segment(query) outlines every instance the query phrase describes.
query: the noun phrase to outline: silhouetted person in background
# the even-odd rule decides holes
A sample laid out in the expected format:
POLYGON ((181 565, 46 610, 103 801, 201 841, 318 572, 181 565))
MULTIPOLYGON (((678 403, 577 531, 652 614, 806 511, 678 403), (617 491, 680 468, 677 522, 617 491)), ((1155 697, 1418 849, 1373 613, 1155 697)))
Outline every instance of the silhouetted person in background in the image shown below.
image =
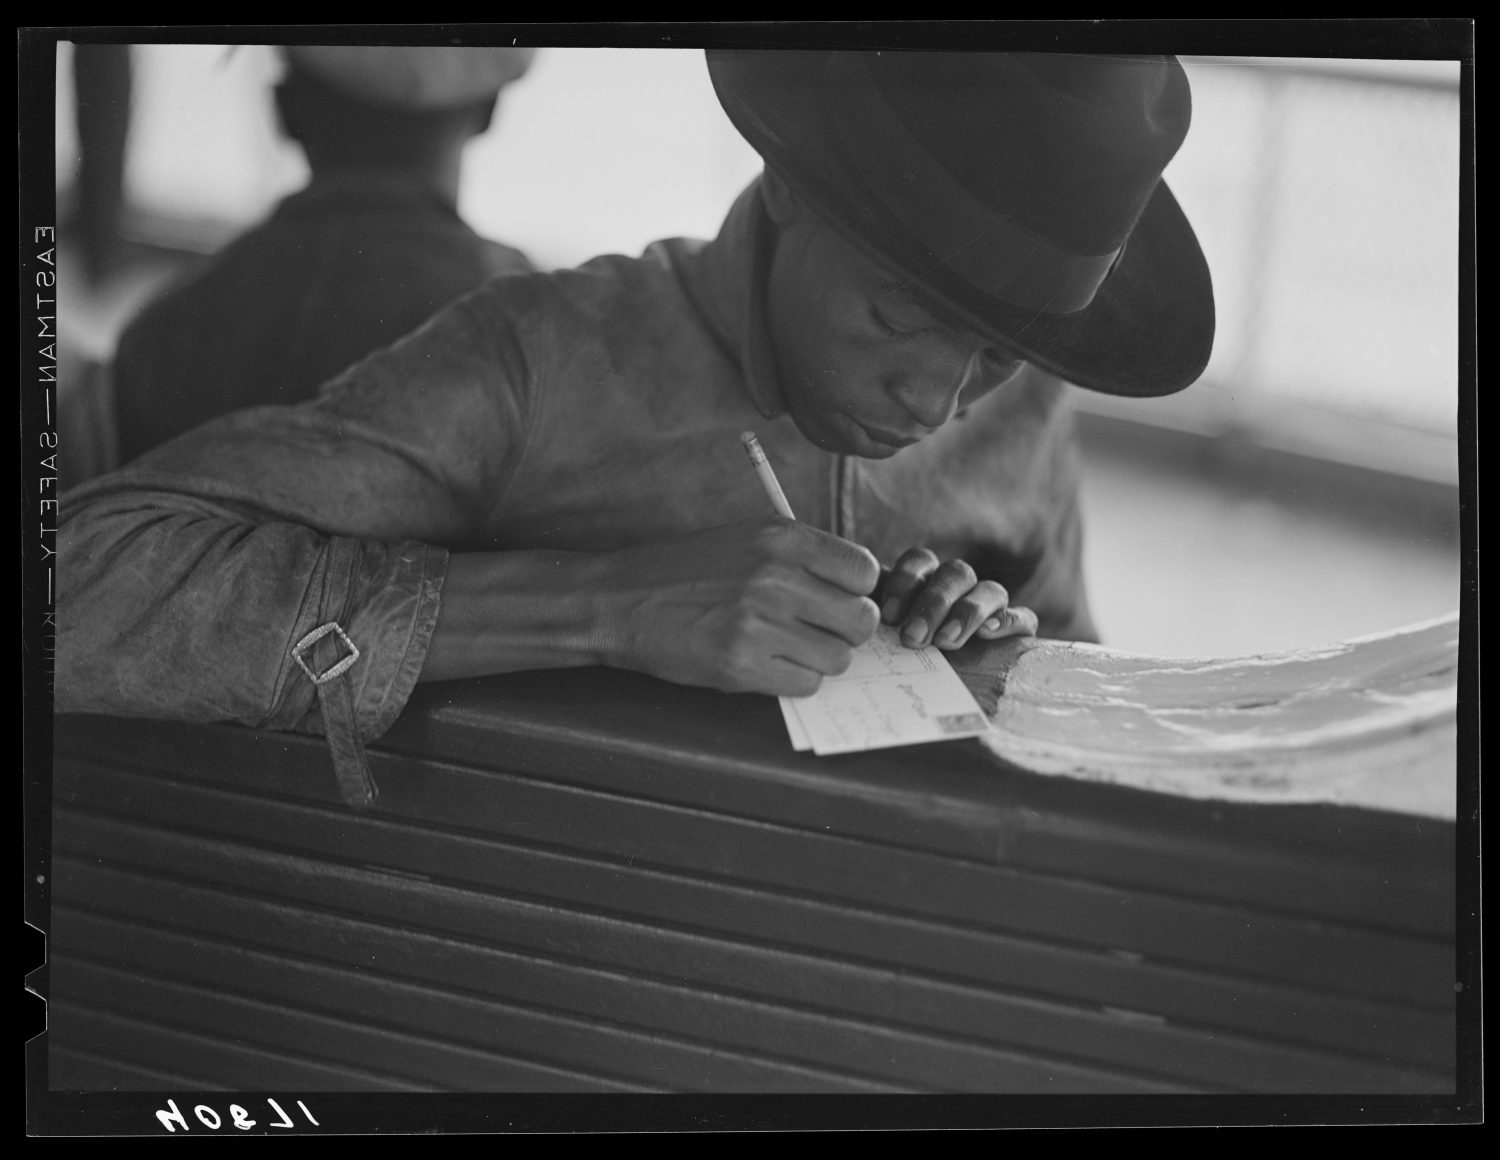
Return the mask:
POLYGON ((250 406, 299 402, 351 363, 411 331, 445 304, 497 275, 533 268, 522 252, 479 236, 457 213, 463 147, 489 128, 501 89, 527 71, 534 49, 301 46, 284 49, 287 73, 274 92, 282 130, 303 148, 312 172, 308 186, 282 201, 267 220, 229 245, 203 268, 147 306, 120 337, 113 368, 121 461, 127 460, 218 415, 250 406))

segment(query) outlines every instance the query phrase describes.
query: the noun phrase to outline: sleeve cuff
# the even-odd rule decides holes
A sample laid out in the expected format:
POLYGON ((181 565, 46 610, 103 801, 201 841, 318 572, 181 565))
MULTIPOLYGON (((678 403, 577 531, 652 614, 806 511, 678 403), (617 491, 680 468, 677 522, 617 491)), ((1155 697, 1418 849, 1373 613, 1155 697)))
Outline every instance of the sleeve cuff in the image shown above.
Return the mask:
MULTIPOLYGON (((383 735, 396 720, 414 690, 424 664, 438 616, 449 553, 442 549, 412 541, 387 545, 366 541, 336 540, 324 590, 298 620, 298 634, 288 646, 285 679, 297 687, 295 695, 282 701, 289 709, 295 703, 295 721, 266 723, 271 727, 326 732, 313 683, 292 656, 292 646, 305 633, 332 621, 359 652, 359 657, 341 677, 352 696, 353 722, 361 742, 373 741, 383 735), (340 547, 353 550, 341 561, 340 547)), ((306 661, 318 674, 326 671, 346 653, 338 633, 331 633, 310 649, 306 661)))
POLYGON ((372 580, 377 590, 373 599, 356 605, 358 611, 352 616, 353 631, 371 640, 374 654, 362 673, 352 672, 356 719, 362 740, 372 741, 383 735, 393 724, 411 696, 423 667, 439 613, 441 592, 449 558, 448 551, 410 541, 393 548, 387 563, 372 580))

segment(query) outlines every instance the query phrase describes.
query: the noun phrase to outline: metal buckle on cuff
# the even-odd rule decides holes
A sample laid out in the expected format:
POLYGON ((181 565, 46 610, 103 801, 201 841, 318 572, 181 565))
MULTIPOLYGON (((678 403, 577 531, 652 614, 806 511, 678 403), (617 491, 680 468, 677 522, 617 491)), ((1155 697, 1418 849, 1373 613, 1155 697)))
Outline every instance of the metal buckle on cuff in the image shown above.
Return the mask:
POLYGON ((329 622, 307 633, 292 649, 291 656, 314 683, 320 685, 336 678, 344 673, 359 659, 360 651, 336 622, 329 622), (316 642, 331 633, 336 633, 350 654, 342 658, 320 675, 314 673, 302 657, 316 642))

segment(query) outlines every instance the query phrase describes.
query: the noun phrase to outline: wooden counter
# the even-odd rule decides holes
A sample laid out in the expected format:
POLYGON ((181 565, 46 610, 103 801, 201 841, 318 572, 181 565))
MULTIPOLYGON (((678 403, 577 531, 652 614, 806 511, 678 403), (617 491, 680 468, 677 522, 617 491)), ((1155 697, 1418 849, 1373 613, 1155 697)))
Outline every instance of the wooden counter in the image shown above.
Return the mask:
POLYGON ((55 1089, 548 1090, 1446 1093, 1455 1087, 1454 825, 1350 807, 1225 805, 1032 775, 1004 766, 972 740, 825 759, 791 752, 774 699, 687 689, 616 671, 576 670, 425 687, 371 756, 381 798, 366 816, 342 805, 322 739, 236 729, 77 717, 56 718, 53 912, 50 936, 50 1085, 55 1089))

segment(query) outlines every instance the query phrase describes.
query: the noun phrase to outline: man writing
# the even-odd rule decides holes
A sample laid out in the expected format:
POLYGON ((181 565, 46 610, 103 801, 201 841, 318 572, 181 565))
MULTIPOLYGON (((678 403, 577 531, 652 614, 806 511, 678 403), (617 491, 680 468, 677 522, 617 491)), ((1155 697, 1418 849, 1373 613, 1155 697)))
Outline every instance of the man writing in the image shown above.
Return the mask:
POLYGON ((373 797, 361 746, 392 723, 416 681, 601 663, 730 691, 804 695, 842 668, 883 617, 911 643, 958 649, 974 636, 1032 631, 1087 640, 1094 635, 1081 578, 1075 449, 1059 379, 1128 396, 1167 393, 1189 385, 1207 362, 1214 324, 1209 276, 1191 230, 1159 177, 1188 128, 1187 80, 1174 60, 974 54, 711 52, 709 69, 725 111, 766 160, 766 174, 739 198, 714 242, 659 242, 638 259, 603 257, 570 272, 500 279, 451 306, 398 344, 352 367, 305 406, 240 413, 203 427, 67 497, 61 541, 57 709, 325 730, 347 800, 364 805, 373 797), (737 440, 747 427, 756 431, 802 523, 772 517, 737 440))

